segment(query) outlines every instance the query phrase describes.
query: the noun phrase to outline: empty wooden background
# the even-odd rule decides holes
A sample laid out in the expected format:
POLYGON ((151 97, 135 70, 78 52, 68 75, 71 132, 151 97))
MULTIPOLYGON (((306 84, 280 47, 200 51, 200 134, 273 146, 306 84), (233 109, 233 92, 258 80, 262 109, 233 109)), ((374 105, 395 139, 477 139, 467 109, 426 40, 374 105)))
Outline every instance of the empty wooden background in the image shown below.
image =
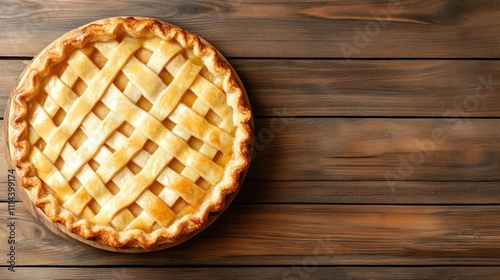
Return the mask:
POLYGON ((2 156, 0 166, 0 279, 21 279, 35 275, 37 279, 128 279, 212 279, 261 278, 287 279, 497 279, 500 274, 500 65, 500 2, 484 0, 468 1, 442 0, 256 1, 106 1, 84 0, 74 1, 2 0, 0 13, 0 110, 4 111, 7 98, 19 75, 30 59, 46 45, 67 31, 94 20, 119 15, 149 16, 168 21, 203 37, 215 45, 230 61, 245 83, 256 118, 256 155, 242 190, 233 204, 211 227, 193 239, 177 247, 159 252, 133 255, 106 252, 57 237, 38 223, 19 200, 16 204, 16 273, 8 272, 7 165, 2 156))

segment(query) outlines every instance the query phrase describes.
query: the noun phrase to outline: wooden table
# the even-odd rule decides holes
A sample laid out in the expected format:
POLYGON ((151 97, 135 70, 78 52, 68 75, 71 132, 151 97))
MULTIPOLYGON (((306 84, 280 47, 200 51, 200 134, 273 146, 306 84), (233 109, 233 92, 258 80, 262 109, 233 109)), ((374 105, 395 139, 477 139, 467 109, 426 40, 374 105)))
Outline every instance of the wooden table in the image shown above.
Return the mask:
POLYGON ((8 168, 2 156, 0 171, 0 279, 21 279, 34 275, 36 279, 127 279, 211 279, 262 278, 287 279, 498 279, 500 272, 500 63, 500 1, 411 0, 399 1, 231 1, 22 1, 4 0, 0 12, 0 108, 4 112, 7 98, 19 75, 29 60, 46 45, 67 31, 96 19, 120 15, 150 16, 168 21, 203 37, 212 43, 225 55, 240 74, 248 92, 256 118, 256 155, 242 190, 227 212, 208 229, 193 239, 175 248, 149 254, 123 254, 104 251, 65 240, 49 232, 34 219, 19 200, 15 204, 15 272, 8 271, 9 263, 8 179, 8 168))

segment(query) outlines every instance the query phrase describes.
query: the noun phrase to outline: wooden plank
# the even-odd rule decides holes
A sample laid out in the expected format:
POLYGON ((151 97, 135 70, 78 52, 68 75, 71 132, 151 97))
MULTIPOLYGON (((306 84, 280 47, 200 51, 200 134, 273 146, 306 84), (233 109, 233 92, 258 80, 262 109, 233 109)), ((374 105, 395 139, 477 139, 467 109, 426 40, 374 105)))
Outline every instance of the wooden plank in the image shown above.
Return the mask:
MULTIPOLYGON (((295 119, 282 119, 283 131, 272 131, 272 119, 257 119, 256 124, 256 138, 255 155, 247 179, 251 188, 259 187, 257 191, 251 190, 243 201, 256 202, 292 202, 345 203, 415 203, 431 204, 436 203, 471 203, 498 203, 499 186, 494 181, 500 180, 500 167, 497 162, 500 157, 499 133, 492 127, 500 126, 500 119, 378 119, 299 118, 295 119), (305 189, 315 189, 307 194, 300 194, 305 189), (334 180, 338 182, 317 182, 334 180), (452 181, 443 183, 431 181, 452 181), (370 181, 366 182, 350 182, 346 181, 370 181)), ((3 156, 0 160, 0 182, 7 182, 7 166, 3 156)), ((5 200, 7 191, 3 188, 0 192, 0 200, 5 200)))
POLYGON ((15 268, 15 273, 3 273, 11 279, 27 279, 35 275, 40 279, 86 279, 90 278, 95 279, 169 279, 173 280, 178 279, 264 279, 330 279, 343 280, 354 279, 358 280, 367 279, 373 280, 377 279, 386 280, 448 279, 463 280, 477 279, 481 280, 492 279, 497 279, 500 272, 500 267, 367 267, 322 267, 316 266, 312 263, 305 263, 305 266, 287 267, 169 267, 141 267, 131 268, 127 267, 85 268, 63 267, 23 267, 15 268))
POLYGON ((500 204, 500 182, 441 182, 407 181, 388 182, 384 181, 246 181, 243 186, 234 203, 239 204, 264 203, 310 203, 333 204, 421 204, 429 205, 460 204, 464 205, 483 204, 500 204))
POLYGON ((243 60, 236 59, 230 61, 240 74, 246 86, 256 116, 402 116, 406 117, 425 116, 496 117, 500 116, 500 61, 470 60, 465 61, 451 60, 358 60, 348 62, 341 60, 243 60))
MULTIPOLYGON (((448 182, 416 181, 285 181, 253 181, 249 178, 244 184, 234 203, 240 204, 255 203, 316 203, 351 204, 500 204, 500 184, 496 182, 448 182)), ((0 184, 4 185, 0 189, 0 202, 7 201, 8 190, 6 186, 8 166, 6 162, 4 145, 0 142, 0 184)), ((0 135, 2 132, 2 126, 0 120, 0 135)))
MULTIPOLYGON (((442 182, 404 181, 394 182, 393 186, 384 181, 285 181, 245 181, 240 192, 233 203, 236 204, 289 203, 293 204, 308 203, 333 204, 369 204, 388 205, 392 204, 407 205, 467 205, 500 204, 500 184, 496 182, 442 182)), ((8 194, 6 185, 3 181, 0 190, 0 202, 7 202, 8 194)), ((6 171, 2 168, 2 176, 6 176, 6 171)), ((21 201, 18 196, 17 201, 21 201)))
MULTIPOLYGON (((292 204, 303 203, 338 204, 371 204, 388 205, 392 204, 409 205, 443 205, 447 204, 462 205, 500 204, 500 184, 496 182, 436 182, 414 181, 400 181, 389 184, 385 181, 262 181, 254 181, 246 180, 233 204, 292 203, 292 204)), ((0 193, 0 202, 7 202, 8 194, 6 183, 1 182, 0 193)), ((6 177, 6 169, 1 169, 2 178, 6 177)), ((17 201, 21 201, 18 196, 17 201)))
POLYGON ((115 15, 140 15, 160 18, 196 33, 210 41, 229 57, 383 57, 436 57, 440 58, 469 57, 499 57, 500 49, 496 39, 499 29, 494 19, 500 10, 500 3, 486 0, 472 1, 445 0, 422 2, 417 0, 405 1, 375 1, 369 2, 361 0, 327 2, 293 1, 237 1, 212 3, 208 1, 186 3, 180 0, 165 2, 160 0, 116 2, 91 0, 75 2, 74 1, 8 1, 4 3, 0 25, 0 34, 5 35, 0 42, 0 56, 32 56, 65 32, 94 20, 115 15))
MULTIPOLYGON (((233 205, 210 227, 188 242, 167 250, 145 254, 119 254, 95 249, 84 244, 67 241, 53 234, 40 225, 27 211, 23 205, 18 203, 15 210, 16 265, 41 266, 57 264, 61 266, 146 265, 190 266, 203 265, 298 265, 311 262, 318 265, 399 265, 500 265, 500 206, 472 206, 468 207, 436 206, 363 206, 321 205, 233 205)), ((10 229, 5 225, 0 228, 0 240, 7 242, 10 229)), ((7 222, 7 203, 0 203, 0 218, 7 222)), ((0 249, 4 260, 8 253, 5 246, 0 249)))
POLYGON ((500 119, 412 119, 384 118, 380 119, 366 118, 278 118, 256 120, 255 158, 250 168, 247 180, 294 181, 350 180, 388 181, 387 186, 394 186, 393 181, 498 181, 500 177, 500 135, 496 129, 500 124, 500 119))
MULTIPOLYGON (((283 116, 397 116, 407 117, 420 116, 494 117, 500 116, 500 70, 500 61, 470 60, 465 61, 431 60, 408 61, 394 60, 363 60, 347 62, 340 60, 287 60, 231 59, 231 63, 239 73, 245 84, 256 117, 283 116)), ((28 61, 16 60, 0 60, 0 112, 4 111, 7 98, 28 61)))

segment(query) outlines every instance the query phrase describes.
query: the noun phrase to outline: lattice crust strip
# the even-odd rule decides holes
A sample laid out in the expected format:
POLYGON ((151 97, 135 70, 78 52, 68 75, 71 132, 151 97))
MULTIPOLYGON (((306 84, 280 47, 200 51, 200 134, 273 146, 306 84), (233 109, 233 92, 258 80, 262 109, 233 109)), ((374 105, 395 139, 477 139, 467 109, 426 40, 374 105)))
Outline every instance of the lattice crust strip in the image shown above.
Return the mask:
POLYGON ((65 207, 77 215, 90 219, 99 225, 111 225, 118 229, 141 229, 150 231, 159 226, 164 227, 172 223, 177 215, 182 215, 203 198, 207 189, 221 180, 224 167, 231 157, 235 130, 230 118, 221 118, 231 114, 231 109, 228 105, 218 82, 209 75, 204 75, 203 64, 178 44, 157 38, 140 40, 125 37, 120 41, 99 42, 85 49, 75 51, 67 60, 67 65, 60 75, 47 78, 44 88, 47 96, 33 105, 33 112, 30 118, 30 143, 44 143, 34 146, 29 156, 40 177, 65 207), (57 125, 54 119, 55 115, 63 115, 62 121, 57 125), (73 138, 79 138, 75 147, 70 143, 73 138), (130 168, 131 164, 139 168, 138 173, 130 168), (148 57, 140 54, 149 52, 149 60, 143 61, 148 57), (126 134, 120 130, 124 127, 129 128, 126 134), (151 148, 149 152, 145 150, 146 145, 151 148), (162 187, 153 189, 153 185, 162 187))

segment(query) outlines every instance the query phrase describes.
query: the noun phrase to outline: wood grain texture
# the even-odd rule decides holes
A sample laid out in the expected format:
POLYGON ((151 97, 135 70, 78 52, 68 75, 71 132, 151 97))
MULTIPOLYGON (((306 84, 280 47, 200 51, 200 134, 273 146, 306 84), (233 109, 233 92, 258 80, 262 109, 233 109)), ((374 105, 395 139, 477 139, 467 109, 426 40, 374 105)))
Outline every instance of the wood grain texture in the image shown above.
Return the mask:
POLYGON ((496 129, 500 124, 500 119, 402 119, 392 118, 384 119, 362 118, 310 118, 280 119, 276 122, 282 130, 273 130, 273 118, 256 120, 256 131, 255 158, 250 168, 248 180, 294 181, 321 180, 343 180, 352 181, 363 180, 386 181, 389 188, 394 181, 498 181, 500 177, 500 135, 496 129))
POLYGON ((244 80, 256 116, 367 116, 442 117, 446 116, 471 117, 500 117, 500 61, 474 60, 467 61, 447 60, 355 60, 351 61, 335 60, 243 60, 235 59, 230 61, 244 80))
MULTIPOLYGON (((500 61, 488 60, 451 61, 447 60, 421 60, 417 61, 399 60, 355 60, 348 62, 340 60, 317 60, 233 59, 229 61, 238 72, 243 80, 252 104, 254 113, 257 117, 284 116, 343 116, 440 117, 500 117, 500 61)), ((18 60, 0 60, 0 112, 4 111, 7 98, 28 61, 18 60)))
MULTIPOLYGON (((366 204, 389 205, 393 204, 404 205, 471 205, 500 204, 500 182, 436 182, 414 181, 399 181, 390 186, 384 181, 246 181, 233 204, 281 204, 285 203, 294 204, 306 203, 311 204, 366 204)), ((0 190, 0 202, 7 201, 7 188, 3 186, 0 190)), ((2 169, 2 176, 6 176, 5 169, 2 169)), ((19 197, 16 201, 21 201, 19 197)))
MULTIPOLYGON (((434 181, 498 181, 500 177, 498 161, 500 157, 499 134, 490 128, 500 125, 500 121, 495 119, 453 119, 453 121, 442 119, 307 119, 281 119, 285 130, 273 132, 270 128, 272 119, 261 119, 256 121, 256 156, 251 166, 247 180, 286 181, 345 180, 368 180, 379 181, 378 186, 394 193, 399 183, 394 181, 411 181, 415 180, 434 181), (314 140, 311 145, 303 145, 311 136, 314 140)), ((6 182, 4 171, 0 181, 6 182)), ((2 171, 8 169, 4 163, 2 171)))
MULTIPOLYGON (((306 203, 311 204, 366 204, 389 205, 393 204, 404 205, 471 205, 500 204, 500 182, 436 182, 414 181, 397 181, 390 185, 384 181, 246 181, 233 204, 281 204, 285 203, 294 204, 306 203)), ((6 183, 2 181, 4 187, 0 187, 0 202, 7 202, 7 192, 6 183)), ((5 162, 1 160, 0 165, 2 178, 6 180, 6 170, 4 166, 5 162)), ((17 201, 21 201, 18 196, 17 201)))
POLYGON ((173 280, 180 279, 218 279, 222 280, 243 279, 305 279, 366 280, 391 280, 444 279, 467 280, 473 279, 477 280, 496 279, 500 271, 500 267, 412 267, 408 268, 396 267, 349 267, 345 266, 331 267, 321 267, 308 264, 306 266, 280 267, 195 267, 159 267, 130 268, 126 267, 86 268, 63 267, 47 268, 18 267, 15 273, 5 274, 11 279, 27 279, 35 275, 40 279, 50 279, 54 280, 63 279, 88 279, 89 270, 93 272, 92 279, 169 279, 173 280))
POLYGON ((500 204, 500 182, 440 182, 418 181, 401 181, 393 182, 389 185, 386 181, 246 181, 234 202, 238 204, 267 203, 271 204, 278 203, 289 203, 294 204, 298 203, 323 204, 381 204, 385 205, 396 204, 421 205, 463 205, 500 204))
MULTIPOLYGON (((237 200, 243 203, 298 203, 421 204, 483 204, 500 203, 499 165, 500 151, 499 134, 492 128, 500 125, 500 119, 453 119, 453 123, 445 119, 283 119, 284 131, 271 131, 271 119, 260 119, 256 121, 256 156, 251 166, 247 180, 237 200), (272 134, 258 133, 270 130, 272 134), (302 145, 308 141, 312 145, 302 145)), ((4 147, 0 144, 0 183, 7 182, 7 166, 4 147)), ((5 201, 7 197, 6 188, 0 188, 0 201, 5 201)))
MULTIPOLYGON (((1 2, 0 17, 0 111, 4 112, 7 97, 29 59, 66 31, 100 18, 122 15, 152 16, 170 22, 204 37, 224 54, 239 73, 247 89, 256 118, 256 156, 241 192, 225 214, 199 236, 175 248, 149 254, 121 254, 102 251, 74 241, 68 241, 53 234, 32 217, 21 202, 16 203, 16 273, 7 272, 7 246, 0 246, 0 279, 78 279, 157 279, 340 279, 497 279, 500 274, 500 146, 500 76, 499 1, 410 0, 288 1, 173 1, 10 0, 1 2)), ((0 220, 7 221, 5 147, 0 143, 0 220)), ((6 243, 9 229, 5 223, 0 228, 0 242, 6 243)))
POLYGON ((486 57, 491 58, 500 56, 500 46, 498 38, 499 26, 495 19, 500 9, 500 2, 486 0, 470 1, 438 0, 434 1, 403 0, 399 1, 307 1, 201 1, 197 2, 173 1, 129 1, 117 3, 106 1, 43 1, 6 1, 3 5, 0 18, 0 33, 4 36, 0 42, 0 56, 32 56, 49 43, 67 31, 94 20, 106 17, 124 15, 150 16, 165 20, 198 34, 208 40, 229 57, 337 57, 341 58, 362 57, 414 57, 418 58, 433 57, 444 58, 467 57, 471 58, 486 57))
MULTIPOLYGON (((174 248, 154 253, 126 255, 99 250, 83 244, 67 241, 51 233, 29 214, 24 206, 18 202, 16 206, 16 253, 18 264, 41 266, 57 264, 61 266, 144 265, 194 266, 199 265, 299 265, 309 262, 322 265, 500 265, 500 206, 453 207, 449 206, 392 206, 292 205, 233 205, 209 228, 191 240, 174 248)), ((0 218, 5 221, 7 213, 7 203, 0 203, 0 218)), ((0 236, 7 236, 7 226, 1 226, 0 236)), ((4 257, 8 252, 1 251, 4 257)))

